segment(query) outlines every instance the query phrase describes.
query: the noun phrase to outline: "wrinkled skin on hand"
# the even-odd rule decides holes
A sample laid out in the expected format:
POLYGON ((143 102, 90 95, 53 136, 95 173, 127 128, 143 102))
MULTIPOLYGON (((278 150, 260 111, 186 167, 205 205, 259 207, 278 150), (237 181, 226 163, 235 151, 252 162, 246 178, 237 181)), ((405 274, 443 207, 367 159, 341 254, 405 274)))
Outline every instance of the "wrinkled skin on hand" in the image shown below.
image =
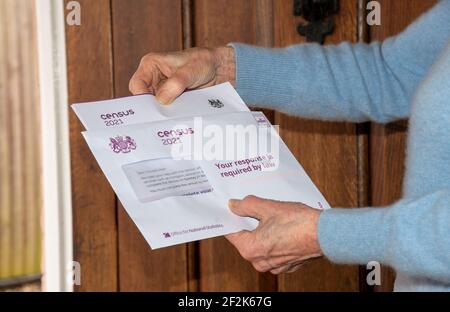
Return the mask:
POLYGON ((167 53, 150 53, 142 58, 138 68, 131 79, 129 85, 130 92, 135 95, 149 93, 154 94, 162 104, 170 104, 182 93, 186 90, 208 87, 228 81, 235 85, 236 75, 234 49, 230 47, 222 47, 214 49, 196 48, 188 49, 183 51, 167 53))
POLYGON ((322 255, 317 236, 317 225, 321 211, 299 203, 282 202, 263 199, 253 196, 248 196, 242 200, 230 200, 229 204, 231 211, 240 216, 252 217, 259 220, 259 226, 253 231, 244 231, 225 236, 239 251, 243 258, 251 262, 255 269, 260 272, 269 272, 276 274, 294 272, 309 259, 321 257, 322 255))

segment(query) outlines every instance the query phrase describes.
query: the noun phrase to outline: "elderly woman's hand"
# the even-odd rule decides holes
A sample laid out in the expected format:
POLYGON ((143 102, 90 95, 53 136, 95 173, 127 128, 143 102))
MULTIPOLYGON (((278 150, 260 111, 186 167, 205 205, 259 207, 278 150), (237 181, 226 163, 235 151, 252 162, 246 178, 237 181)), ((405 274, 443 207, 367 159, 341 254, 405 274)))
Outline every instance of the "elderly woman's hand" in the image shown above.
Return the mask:
POLYGON ((169 104, 184 91, 188 89, 193 89, 211 86, 228 81, 234 85, 236 73, 234 50, 232 47, 220 47, 215 49, 199 48, 193 48, 177 52, 163 53, 150 53, 143 57, 138 68, 130 81, 129 86, 130 92, 136 95, 139 94, 149 93, 154 94, 161 103, 165 104, 169 104))
POLYGON ((253 196, 248 196, 242 200, 230 200, 229 204, 231 211, 240 216, 246 216, 255 218, 259 220, 259 226, 253 231, 244 231, 225 236, 238 250, 243 257, 252 263, 256 270, 263 272, 269 271, 274 274, 294 271, 308 259, 322 256, 317 236, 318 221, 321 211, 299 203, 281 202, 263 199, 253 196))

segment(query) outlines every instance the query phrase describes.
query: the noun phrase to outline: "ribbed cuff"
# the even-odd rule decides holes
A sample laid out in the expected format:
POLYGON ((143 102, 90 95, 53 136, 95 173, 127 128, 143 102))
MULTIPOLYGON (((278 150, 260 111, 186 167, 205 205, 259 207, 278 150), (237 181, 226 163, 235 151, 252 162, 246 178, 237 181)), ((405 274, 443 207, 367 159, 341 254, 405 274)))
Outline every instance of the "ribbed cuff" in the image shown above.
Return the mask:
POLYGON ((235 51, 236 67, 236 75, 237 91, 246 103, 250 105, 255 104, 262 108, 277 108, 275 103, 283 103, 292 101, 292 96, 291 83, 286 83, 291 67, 283 57, 282 49, 273 49, 257 47, 238 43, 230 43, 229 46, 233 47, 235 51))
POLYGON ((387 218, 390 208, 372 208, 350 209, 340 209, 336 208, 324 211, 320 216, 318 228, 318 236, 320 245, 324 255, 332 261, 337 263, 356 264, 366 264, 371 261, 377 261, 382 263, 386 263, 386 256, 387 245, 389 238, 389 227, 387 218))

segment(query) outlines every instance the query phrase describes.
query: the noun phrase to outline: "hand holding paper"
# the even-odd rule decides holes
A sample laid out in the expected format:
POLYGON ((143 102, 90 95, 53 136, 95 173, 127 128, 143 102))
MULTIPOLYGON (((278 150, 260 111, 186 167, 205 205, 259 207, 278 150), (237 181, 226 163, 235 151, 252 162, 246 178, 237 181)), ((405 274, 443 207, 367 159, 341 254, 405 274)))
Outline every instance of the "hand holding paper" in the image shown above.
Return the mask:
POLYGON ((180 52, 164 53, 150 53, 143 57, 137 70, 130 81, 129 88, 134 95, 150 93, 155 95, 160 103, 165 104, 170 104, 183 92, 188 89, 201 88, 207 87, 227 82, 234 82, 236 73, 235 64, 234 49, 230 47, 221 47, 216 49, 198 48, 188 49, 180 52))
POLYGON ((230 209, 238 215, 257 218, 260 222, 257 228, 252 232, 246 231, 227 235, 226 237, 238 250, 245 259, 251 262, 255 269, 261 272, 269 272, 276 274, 295 271, 308 260, 322 255, 317 236, 317 227, 320 211, 299 203, 290 203, 263 199, 252 196, 248 196, 242 200, 230 200, 230 209))
POLYGON ((328 204, 263 114, 258 112, 250 112, 229 83, 184 93, 170 106, 159 105, 153 96, 148 94, 139 96, 93 103, 77 104, 72 106, 87 130, 83 135, 99 164, 126 210, 153 249, 248 230, 254 230, 258 225, 256 218, 237 216, 228 209, 229 198, 243 198, 250 194, 270 199, 304 203, 318 209, 329 208, 328 204))

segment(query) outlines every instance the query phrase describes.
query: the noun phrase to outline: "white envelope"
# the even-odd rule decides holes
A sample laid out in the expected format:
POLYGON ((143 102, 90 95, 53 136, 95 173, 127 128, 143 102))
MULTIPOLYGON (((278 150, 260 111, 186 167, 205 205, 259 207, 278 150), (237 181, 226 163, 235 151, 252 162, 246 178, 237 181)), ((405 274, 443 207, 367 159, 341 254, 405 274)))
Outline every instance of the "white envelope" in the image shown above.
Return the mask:
POLYGON ((244 230, 253 230, 258 226, 258 220, 240 217, 230 212, 227 201, 231 198, 242 198, 248 195, 286 201, 301 202, 318 209, 326 209, 330 206, 262 113, 249 111, 230 84, 225 84, 214 87, 185 93, 171 106, 160 106, 151 95, 118 99, 96 103, 78 104, 73 107, 87 129, 83 134, 100 166, 124 207, 147 241, 152 249, 214 237, 244 230), (225 135, 229 129, 246 129, 250 131, 236 132, 233 136, 225 135), (118 114, 133 109, 133 115, 118 114), (122 120, 111 125, 104 121, 122 120), (222 134, 213 138, 212 133, 222 134))
POLYGON ((220 114, 239 111, 250 111, 246 105, 229 83, 224 83, 212 87, 198 90, 185 92, 170 105, 161 105, 153 95, 147 94, 114 99, 101 101, 73 104, 72 107, 75 112, 82 123, 87 130, 92 130, 148 122, 158 121, 176 118, 214 114, 220 114))

